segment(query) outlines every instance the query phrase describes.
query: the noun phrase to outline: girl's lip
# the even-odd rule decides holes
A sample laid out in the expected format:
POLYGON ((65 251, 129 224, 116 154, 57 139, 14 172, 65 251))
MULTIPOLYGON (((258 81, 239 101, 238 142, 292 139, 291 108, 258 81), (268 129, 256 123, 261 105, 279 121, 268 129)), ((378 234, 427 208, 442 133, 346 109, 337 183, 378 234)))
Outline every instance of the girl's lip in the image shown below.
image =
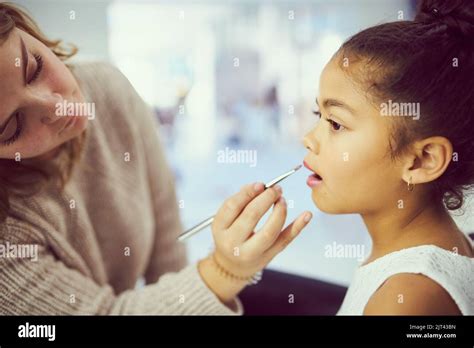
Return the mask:
POLYGON ((312 174, 308 176, 306 183, 311 188, 313 188, 320 185, 321 184, 323 180, 321 176, 310 167, 306 161, 303 161, 304 166, 312 172, 312 174))
POLYGON ((309 175, 306 182, 307 184, 310 188, 313 188, 322 184, 322 180, 318 178, 317 178, 315 174, 311 175, 309 175))
POLYGON ((318 173, 310 167, 306 161, 303 161, 304 166, 309 170, 320 177, 322 180, 322 177, 318 174, 320 173, 318 173))
POLYGON ((308 169, 314 172, 311 168, 306 161, 303 161, 304 166, 308 169))

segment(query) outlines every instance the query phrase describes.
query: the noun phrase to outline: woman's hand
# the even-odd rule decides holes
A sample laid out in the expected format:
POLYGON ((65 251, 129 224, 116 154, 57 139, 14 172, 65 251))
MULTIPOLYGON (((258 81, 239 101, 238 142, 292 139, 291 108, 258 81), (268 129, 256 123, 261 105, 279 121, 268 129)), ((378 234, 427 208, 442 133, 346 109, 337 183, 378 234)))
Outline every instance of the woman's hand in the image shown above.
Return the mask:
MULTIPOLYGON (((242 278, 249 277, 261 270, 297 236, 310 220, 312 216, 310 212, 305 212, 282 231, 287 215, 287 207, 280 187, 276 186, 265 190, 262 182, 244 186, 238 193, 228 198, 220 208, 213 221, 212 230, 216 248, 214 253, 215 261, 228 272, 242 278), (259 232, 254 233, 254 229, 260 220, 273 204, 273 211, 259 232)), ((244 281, 232 281, 222 277, 217 271, 213 260, 208 258, 200 262, 200 273, 207 284, 223 302, 230 301, 248 284, 244 281)))

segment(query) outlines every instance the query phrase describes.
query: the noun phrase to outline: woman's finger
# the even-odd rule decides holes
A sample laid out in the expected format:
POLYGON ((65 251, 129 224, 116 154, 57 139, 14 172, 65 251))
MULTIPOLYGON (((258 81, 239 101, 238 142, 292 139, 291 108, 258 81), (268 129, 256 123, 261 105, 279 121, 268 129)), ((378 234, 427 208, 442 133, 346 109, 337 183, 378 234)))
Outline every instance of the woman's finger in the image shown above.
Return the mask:
POLYGON ((243 186, 241 190, 237 193, 226 200, 222 205, 215 216, 213 224, 213 228, 219 230, 223 230, 229 228, 242 211, 246 207, 248 203, 262 192, 264 191, 264 183, 256 183, 243 186))
POLYGON ((251 255, 262 255, 266 250, 270 248, 278 237, 284 225, 287 215, 287 206, 284 198, 281 196, 275 205, 270 216, 260 231, 243 245, 242 247, 245 252, 251 255))
POLYGON ((257 225, 259 221, 281 195, 281 188, 277 187, 273 187, 267 189, 251 201, 245 208, 232 225, 229 230, 236 239, 238 243, 244 242, 257 225))
POLYGON ((267 263, 271 261, 275 256, 286 248, 309 222, 312 218, 312 214, 307 211, 302 214, 283 230, 280 234, 275 242, 272 247, 265 252, 265 262, 267 263))

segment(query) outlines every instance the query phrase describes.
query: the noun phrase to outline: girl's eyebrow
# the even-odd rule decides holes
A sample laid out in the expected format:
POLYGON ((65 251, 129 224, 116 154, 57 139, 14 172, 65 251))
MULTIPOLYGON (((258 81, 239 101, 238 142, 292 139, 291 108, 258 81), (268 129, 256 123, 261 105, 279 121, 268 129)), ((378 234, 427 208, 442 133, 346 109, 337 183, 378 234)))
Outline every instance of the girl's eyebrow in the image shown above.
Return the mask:
MULTIPOLYGON (((23 70, 23 76, 24 84, 26 87, 27 83, 27 78, 28 58, 28 53, 26 47, 26 46, 23 40, 20 35, 20 44, 22 60, 21 65, 23 67, 22 72, 23 70)), ((14 116, 14 114, 11 114, 5 121, 4 123, 0 125, 0 134, 2 134, 9 122, 14 116)))
MULTIPOLYGON (((351 107, 339 100, 330 98, 331 99, 326 99, 323 101, 323 105, 325 108, 330 107, 338 107, 343 108, 350 112, 351 114, 355 116, 356 114, 355 110, 351 107)), ((317 98, 315 99, 316 103, 320 108, 320 105, 317 98)))

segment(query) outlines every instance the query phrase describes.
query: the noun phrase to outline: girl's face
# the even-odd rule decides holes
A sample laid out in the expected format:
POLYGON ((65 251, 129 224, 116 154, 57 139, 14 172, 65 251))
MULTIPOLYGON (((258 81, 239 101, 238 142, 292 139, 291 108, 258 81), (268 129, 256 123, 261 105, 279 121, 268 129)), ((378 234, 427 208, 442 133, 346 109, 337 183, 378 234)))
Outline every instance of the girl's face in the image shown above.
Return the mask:
POLYGON ((389 117, 381 117, 378 109, 364 96, 364 91, 353 82, 339 66, 336 55, 325 67, 320 78, 319 96, 317 98, 321 119, 311 131, 305 135, 303 142, 309 151, 305 158, 306 165, 322 177, 321 183, 311 188, 313 201, 321 211, 334 214, 349 213, 369 214, 387 207, 396 208, 399 201, 406 190, 406 184, 402 179, 402 167, 391 160, 389 153, 389 117))
POLYGON ((25 32, 15 28, 0 47, 0 158, 18 158, 18 154, 23 158, 30 158, 50 154, 63 143, 79 135, 86 128, 88 117, 64 116, 56 112, 58 103, 65 101, 70 102, 84 102, 84 98, 74 77, 64 63, 44 44, 25 32))

